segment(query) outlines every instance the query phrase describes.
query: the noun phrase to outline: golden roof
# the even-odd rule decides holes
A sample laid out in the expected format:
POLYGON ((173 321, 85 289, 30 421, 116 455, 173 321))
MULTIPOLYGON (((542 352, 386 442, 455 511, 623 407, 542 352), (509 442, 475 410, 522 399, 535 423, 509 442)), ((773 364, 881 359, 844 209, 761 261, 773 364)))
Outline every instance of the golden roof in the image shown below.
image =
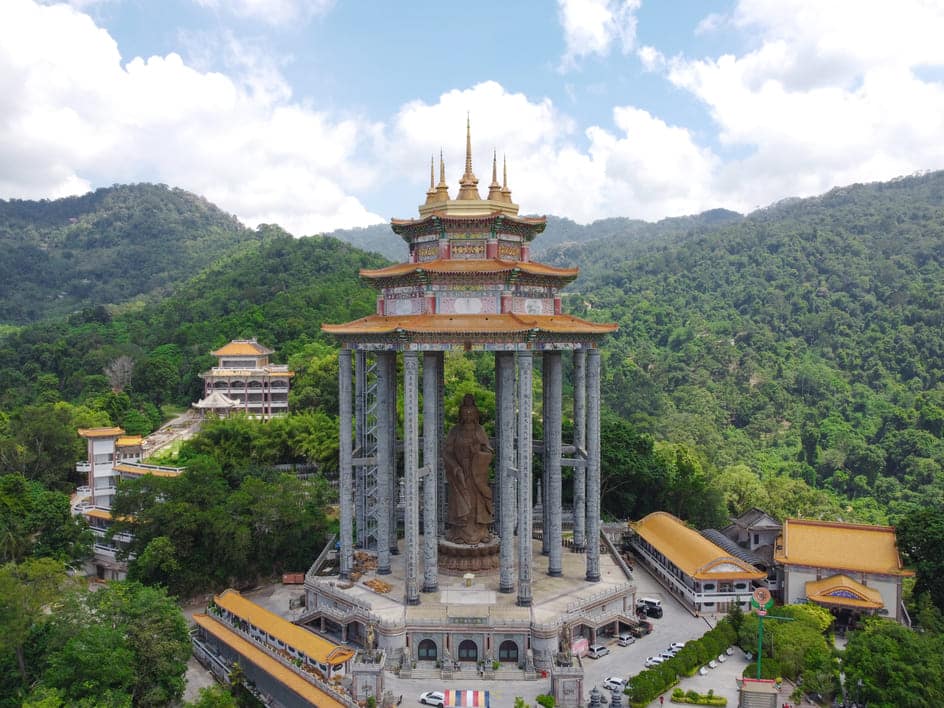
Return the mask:
POLYGON ((116 447, 131 447, 140 446, 143 441, 143 437, 140 435, 126 435, 117 439, 115 443, 116 447))
POLYGON ((259 344, 253 339, 251 340, 234 340, 215 351, 210 353, 215 356, 248 356, 267 355, 273 353, 273 351, 259 344))
POLYGON ((91 429, 79 428, 77 431, 79 436, 86 438, 102 438, 113 437, 117 438, 125 434, 125 429, 118 427, 102 427, 100 428, 89 428, 91 429))
POLYGON ((132 516, 113 516, 111 510, 96 508, 90 508, 85 510, 81 513, 87 517, 95 518, 110 521, 122 521, 126 522, 134 520, 132 516))
POLYGON ((868 587, 843 574, 838 574, 815 581, 809 581, 805 583, 806 596, 808 600, 821 604, 868 609, 880 609, 885 605, 881 595, 877 590, 868 587))
POLYGON ((531 275, 558 277, 573 280, 579 273, 579 268, 560 268, 535 262, 511 261, 496 258, 481 260, 465 260, 439 259, 416 263, 403 263, 378 269, 362 269, 358 272, 363 279, 375 279, 401 276, 413 273, 424 272, 439 274, 459 274, 463 273, 484 274, 503 273, 517 271, 531 275))
POLYGON ((632 522, 631 526, 636 533, 660 552, 672 563, 687 575, 697 580, 761 580, 767 574, 742 560, 731 556, 724 550, 707 539, 674 516, 666 512, 653 512, 637 522, 632 522))
POLYGON ((143 466, 135 464, 125 463, 118 463, 113 466, 113 470, 124 474, 161 477, 177 477, 182 473, 183 469, 165 468, 154 466, 143 466))
POLYGON ((229 589, 214 598, 216 604, 250 623, 309 657, 321 663, 339 664, 351 659, 355 653, 352 649, 336 645, 292 623, 243 597, 238 591, 229 589))
POLYGON ((218 639, 312 705, 321 708, 345 708, 345 704, 339 701, 328 693, 319 689, 234 632, 224 626, 219 622, 205 614, 195 614, 192 621, 218 639))
POLYGON ((774 560, 782 565, 796 565, 890 575, 913 575, 912 571, 904 569, 896 544, 894 527, 843 523, 814 520, 786 519, 783 524, 783 531, 776 541, 774 560))
POLYGON ((339 336, 374 335, 384 335, 402 331, 419 334, 461 335, 470 333, 481 334, 526 334, 532 332, 545 332, 551 334, 601 335, 615 331, 619 327, 615 323, 607 324, 589 322, 569 315, 529 315, 513 313, 481 315, 437 314, 394 316, 371 315, 345 324, 322 324, 322 331, 339 336))

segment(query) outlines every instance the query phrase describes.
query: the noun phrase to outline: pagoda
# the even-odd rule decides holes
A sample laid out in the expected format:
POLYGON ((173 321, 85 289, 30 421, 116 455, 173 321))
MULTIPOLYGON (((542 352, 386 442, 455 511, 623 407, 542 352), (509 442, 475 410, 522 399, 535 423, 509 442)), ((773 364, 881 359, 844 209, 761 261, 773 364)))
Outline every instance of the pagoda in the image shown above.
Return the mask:
MULTIPOLYGON (((420 605, 422 594, 440 592, 440 580, 468 568, 477 576, 489 574, 489 554, 496 553, 498 594, 515 594, 515 606, 532 607, 533 455, 542 454, 544 473, 539 482, 543 505, 541 555, 547 555, 547 576, 563 577, 562 466, 574 467, 573 518, 573 548, 586 557, 579 583, 600 582, 600 361, 599 342, 617 326, 590 322, 562 312, 560 290, 577 277, 578 268, 558 268, 531 260, 531 243, 546 227, 546 217, 522 217, 508 187, 507 168, 503 163, 500 183, 497 157, 494 153, 488 195, 482 199, 472 165, 471 132, 467 121, 465 164, 455 199, 450 196, 441 155, 438 184, 431 159, 429 187, 417 219, 392 219, 391 228, 408 245, 408 261, 384 268, 360 270, 360 277, 377 291, 375 313, 355 321, 321 326, 341 342, 339 374, 340 424, 340 510, 339 581, 352 582, 361 576, 355 562, 366 554, 376 558, 376 575, 400 575, 393 558, 402 550, 403 605, 420 605), (496 397, 494 453, 494 544, 451 544, 444 541, 444 517, 450 493, 443 470, 443 354, 449 350, 494 352, 496 397), (566 447, 562 440, 562 355, 570 351, 574 365, 574 438, 566 447), (534 359, 542 364, 544 441, 532 441, 534 359), (398 447, 397 404, 397 358, 403 356, 403 426, 398 447), (422 438, 419 429, 419 392, 422 385, 422 438), (398 451, 402 448, 402 480, 398 474, 398 451), (403 543, 396 537, 402 512, 403 543)), ((398 640, 395 631, 387 638, 392 647, 398 640)))

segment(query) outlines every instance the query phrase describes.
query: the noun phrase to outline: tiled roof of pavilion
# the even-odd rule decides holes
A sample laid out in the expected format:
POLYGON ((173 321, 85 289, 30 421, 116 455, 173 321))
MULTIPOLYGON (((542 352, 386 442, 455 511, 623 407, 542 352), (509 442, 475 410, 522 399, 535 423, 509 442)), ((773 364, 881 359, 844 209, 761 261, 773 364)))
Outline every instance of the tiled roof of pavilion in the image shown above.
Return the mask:
POLYGON ((113 437, 117 438, 125 434, 125 429, 118 427, 103 427, 101 428, 89 428, 91 429, 79 428, 77 431, 79 436, 86 438, 102 438, 113 437))
POLYGON ((484 260, 459 260, 443 259, 414 263, 403 263, 379 269, 360 269, 360 277, 367 279, 377 279, 403 276, 408 274, 424 272, 436 274, 483 274, 519 272, 532 275, 557 277, 567 281, 575 279, 579 273, 579 268, 560 268, 535 262, 509 261, 495 258, 484 260))
POLYGON ((273 351, 259 344, 254 340, 233 340, 216 351, 210 352, 214 356, 250 356, 265 355, 273 353, 273 351))
POLYGON ((795 565, 889 575, 911 576, 915 573, 904 568, 897 547, 894 527, 877 526, 803 519, 785 519, 783 529, 776 542, 775 561, 785 565, 795 565))
POLYGON ((339 336, 380 335, 401 332, 407 333, 452 335, 469 334, 520 334, 535 333, 589 335, 601 335, 611 333, 619 327, 615 324, 594 323, 568 315, 528 315, 513 313, 499 314, 431 314, 396 316, 372 315, 343 324, 322 324, 322 331, 339 336))
POLYGON ((868 587, 843 574, 838 574, 819 580, 805 582, 805 590, 807 599, 819 604, 866 609, 881 609, 884 605, 881 594, 877 590, 868 587))
POLYGON ((634 532, 655 548, 677 567, 690 577, 699 580, 758 580, 764 578, 767 574, 739 558, 734 557, 671 514, 664 512, 654 512, 631 524, 634 532))

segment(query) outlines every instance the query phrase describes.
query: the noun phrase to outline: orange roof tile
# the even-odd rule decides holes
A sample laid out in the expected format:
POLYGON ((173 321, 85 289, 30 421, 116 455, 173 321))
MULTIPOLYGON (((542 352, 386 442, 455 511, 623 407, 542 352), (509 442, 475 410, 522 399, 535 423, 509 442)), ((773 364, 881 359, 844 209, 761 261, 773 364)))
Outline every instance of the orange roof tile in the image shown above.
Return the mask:
POLYGON ((126 435, 119 438, 115 443, 116 447, 132 447, 141 445, 143 441, 143 437, 140 435, 126 435))
POLYGON ((345 704, 339 701, 328 693, 316 687, 240 636, 206 614, 194 614, 193 622, 227 645, 296 694, 317 708, 345 708, 345 704))
POLYGON ((554 334, 600 335, 615 331, 619 327, 614 323, 593 323, 568 315, 530 315, 506 313, 486 315, 454 315, 438 314, 395 316, 372 315, 344 324, 322 324, 322 331, 340 336, 355 335, 388 334, 399 331, 429 334, 457 335, 464 333, 503 334, 527 333, 533 331, 541 331, 554 334))
POLYGON ((838 574, 815 581, 809 581, 805 583, 805 589, 807 600, 822 604, 871 609, 880 609, 885 605, 881 595, 877 590, 868 587, 843 574, 838 574))
POLYGON ((783 530, 776 543, 774 561, 786 565, 795 565, 891 575, 913 575, 912 571, 904 569, 897 547, 894 528, 886 526, 876 526, 814 520, 786 519, 783 524, 783 530))
POLYGON ((113 437, 117 438, 125 434, 125 429, 118 427, 102 427, 100 428, 90 428, 92 429, 79 428, 77 431, 80 436, 84 438, 100 438, 113 437))
POLYGON ((259 344, 254 340, 234 340, 215 351, 210 353, 215 356, 251 356, 272 354, 271 350, 259 344))
POLYGON ((83 510, 83 515, 90 517, 111 521, 114 520, 113 516, 109 510, 94 508, 83 510))
POLYGON ((166 477, 177 477, 183 472, 183 468, 173 468, 158 466, 151 466, 129 463, 118 463, 113 466, 113 470, 125 474, 145 476, 166 477))
POLYGON ((345 662, 354 656, 355 652, 351 649, 339 646, 298 626, 243 597, 238 591, 229 589, 214 598, 217 605, 229 611, 308 656, 322 663, 336 664, 345 662))
POLYGON ((375 279, 401 276, 421 271, 438 274, 477 273, 485 274, 510 272, 516 270, 527 274, 559 277, 563 279, 575 279, 579 273, 579 268, 560 268, 540 263, 528 261, 508 261, 497 259, 469 260, 437 259, 430 261, 414 263, 403 263, 379 269, 361 269, 359 273, 362 278, 375 279))
POLYGON ((631 524, 634 531, 687 575, 698 580, 734 580, 738 579, 751 580, 759 580, 766 577, 766 573, 743 561, 732 556, 674 516, 666 512, 653 512, 642 519, 631 524))

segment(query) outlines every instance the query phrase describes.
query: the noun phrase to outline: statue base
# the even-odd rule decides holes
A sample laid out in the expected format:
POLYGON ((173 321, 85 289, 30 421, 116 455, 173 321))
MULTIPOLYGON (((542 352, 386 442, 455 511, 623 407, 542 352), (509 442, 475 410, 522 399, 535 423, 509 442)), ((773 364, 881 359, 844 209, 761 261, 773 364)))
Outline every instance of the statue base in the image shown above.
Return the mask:
POLYGON ((500 565, 500 539, 493 535, 486 542, 472 545, 457 543, 443 539, 438 540, 438 566, 441 574, 455 576, 460 576, 466 573, 472 573, 484 575, 491 575, 498 572, 500 565))

